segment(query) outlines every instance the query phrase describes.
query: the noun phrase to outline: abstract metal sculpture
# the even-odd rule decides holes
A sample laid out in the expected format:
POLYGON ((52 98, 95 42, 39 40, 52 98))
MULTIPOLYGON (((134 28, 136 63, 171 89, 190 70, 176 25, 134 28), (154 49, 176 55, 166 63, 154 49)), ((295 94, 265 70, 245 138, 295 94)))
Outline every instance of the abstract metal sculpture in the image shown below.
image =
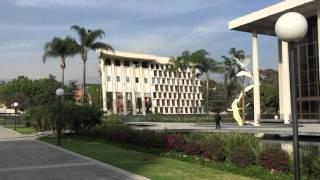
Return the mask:
POLYGON ((239 126, 243 126, 245 124, 250 124, 254 126, 261 126, 258 124, 250 121, 246 121, 240 114, 240 110, 243 110, 243 114, 245 114, 245 109, 248 104, 243 103, 242 107, 239 107, 240 102, 245 96, 245 94, 256 86, 258 86, 260 85, 254 82, 253 74, 248 70, 247 66, 248 66, 250 62, 250 57, 246 55, 242 62, 238 59, 239 58, 233 57, 233 58, 237 64, 241 67, 241 71, 236 74, 237 77, 249 78, 250 79, 250 83, 245 87, 243 89, 239 95, 233 102, 231 106, 231 109, 228 109, 228 111, 233 112, 233 116, 235 120, 238 124, 239 126))

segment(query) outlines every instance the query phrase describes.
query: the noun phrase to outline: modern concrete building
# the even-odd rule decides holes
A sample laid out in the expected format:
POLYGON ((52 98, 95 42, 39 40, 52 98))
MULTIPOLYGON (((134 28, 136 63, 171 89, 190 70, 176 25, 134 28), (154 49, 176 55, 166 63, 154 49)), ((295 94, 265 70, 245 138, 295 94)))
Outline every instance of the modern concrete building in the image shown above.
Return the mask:
POLYGON ((103 108, 106 113, 134 114, 132 115, 141 114, 153 113, 170 114, 176 114, 180 111, 181 114, 199 114, 204 113, 202 98, 203 99, 200 89, 201 84, 199 79, 195 77, 194 86, 192 83, 192 74, 190 69, 181 73, 181 78, 177 78, 176 74, 166 70, 169 59, 168 57, 160 57, 152 55, 130 53, 117 51, 113 52, 101 50, 97 50, 100 60, 100 68, 102 84, 103 100, 103 108), (180 99, 178 97, 180 93, 180 99))
MULTIPOLYGON (((279 57, 278 61, 279 79, 279 92, 280 116, 284 121, 286 123, 290 123, 291 110, 290 105, 291 104, 290 93, 289 61, 295 61, 296 68, 297 70, 295 79, 297 80, 297 106, 299 122, 320 122, 320 95, 319 52, 319 48, 318 44, 320 36, 318 34, 320 27, 320 0, 285 0, 271 6, 236 19, 229 22, 229 29, 251 33, 252 35, 253 72, 254 77, 257 81, 259 78, 259 58, 258 35, 266 35, 275 36, 275 23, 280 16, 288 12, 299 12, 307 18, 309 28, 306 37, 301 41, 292 43, 288 43, 278 40, 279 57)), ((254 109, 255 119, 259 121, 260 115, 260 96, 259 87, 255 87, 254 92, 254 109)))

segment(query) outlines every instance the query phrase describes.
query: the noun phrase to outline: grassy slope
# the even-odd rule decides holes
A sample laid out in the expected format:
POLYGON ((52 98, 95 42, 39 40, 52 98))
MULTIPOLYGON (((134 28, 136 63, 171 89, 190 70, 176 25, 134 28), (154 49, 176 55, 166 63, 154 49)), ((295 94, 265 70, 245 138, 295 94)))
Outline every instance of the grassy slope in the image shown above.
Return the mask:
MULTIPOLYGON (((31 134, 35 132, 36 132, 34 128, 30 127, 25 127, 25 125, 17 124, 16 129, 16 131, 20 133, 21 134, 31 134)), ((4 127, 14 130, 14 125, 10 125, 12 124, 8 125, 4 126, 4 127)))
MULTIPOLYGON (((63 140, 63 146, 67 149, 113 165, 144 176, 153 179, 169 180, 172 179, 176 180, 179 179, 197 179, 202 180, 206 179, 215 180, 213 179, 222 180, 231 180, 235 179, 238 180, 253 179, 250 178, 215 169, 198 164, 162 157, 144 152, 140 152, 132 150, 127 149, 100 141, 91 141, 80 139, 71 139, 67 140, 63 140)), ((43 140, 51 143, 55 143, 55 139, 45 139, 43 140)))

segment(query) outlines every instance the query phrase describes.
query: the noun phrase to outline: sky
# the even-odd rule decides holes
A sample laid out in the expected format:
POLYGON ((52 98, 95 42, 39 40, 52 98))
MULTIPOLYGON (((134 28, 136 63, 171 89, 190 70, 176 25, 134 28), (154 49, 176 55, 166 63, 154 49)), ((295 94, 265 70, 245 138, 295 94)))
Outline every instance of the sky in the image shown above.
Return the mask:
MULTIPOLYGON (((229 48, 234 47, 238 49, 242 49, 251 55, 251 34, 228 30, 228 21, 279 2, 279 0, 258 1, 254 0, 120 0, 0 0, 0 79, 12 79, 22 74, 33 79, 44 78, 51 74, 60 79, 59 59, 48 59, 47 64, 42 63, 43 48, 44 44, 56 36, 60 37, 71 36, 77 39, 77 35, 69 27, 75 24, 92 29, 101 29, 105 31, 106 35, 101 41, 111 44, 116 50, 140 53, 152 54, 160 56, 177 56, 184 50, 206 49, 215 60, 220 61, 222 55, 227 55, 229 48)), ((274 37, 264 36, 259 36, 260 68, 276 68, 277 60, 277 41, 274 37)), ((78 79, 81 83, 82 71, 82 62, 80 56, 67 59, 66 81, 78 79)), ((99 83, 99 77, 97 69, 98 64, 97 55, 93 51, 89 55, 87 80, 91 83, 99 83)))

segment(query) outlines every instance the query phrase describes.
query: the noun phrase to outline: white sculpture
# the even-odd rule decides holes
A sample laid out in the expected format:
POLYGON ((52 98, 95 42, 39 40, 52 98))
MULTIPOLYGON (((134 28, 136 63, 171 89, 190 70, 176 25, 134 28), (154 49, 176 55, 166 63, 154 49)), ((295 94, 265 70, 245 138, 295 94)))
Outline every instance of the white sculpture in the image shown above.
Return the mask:
MULTIPOLYGON (((242 71, 238 72, 236 75, 237 77, 241 77, 246 78, 244 77, 250 78, 250 83, 245 87, 244 87, 243 91, 241 91, 240 95, 234 100, 231 106, 231 107, 232 108, 227 110, 233 112, 233 116, 239 126, 243 126, 245 124, 250 124, 254 126, 261 126, 258 124, 250 121, 246 121, 241 117, 240 112, 240 110, 242 110, 246 107, 239 107, 239 104, 241 100, 245 95, 245 94, 256 86, 258 86, 260 85, 254 82, 253 74, 248 70, 247 66, 249 65, 250 61, 250 60, 249 56, 246 56, 242 62, 237 58, 235 57, 233 57, 237 64, 241 67, 242 71)), ((247 105, 244 106, 248 106, 248 103, 247 105)))

